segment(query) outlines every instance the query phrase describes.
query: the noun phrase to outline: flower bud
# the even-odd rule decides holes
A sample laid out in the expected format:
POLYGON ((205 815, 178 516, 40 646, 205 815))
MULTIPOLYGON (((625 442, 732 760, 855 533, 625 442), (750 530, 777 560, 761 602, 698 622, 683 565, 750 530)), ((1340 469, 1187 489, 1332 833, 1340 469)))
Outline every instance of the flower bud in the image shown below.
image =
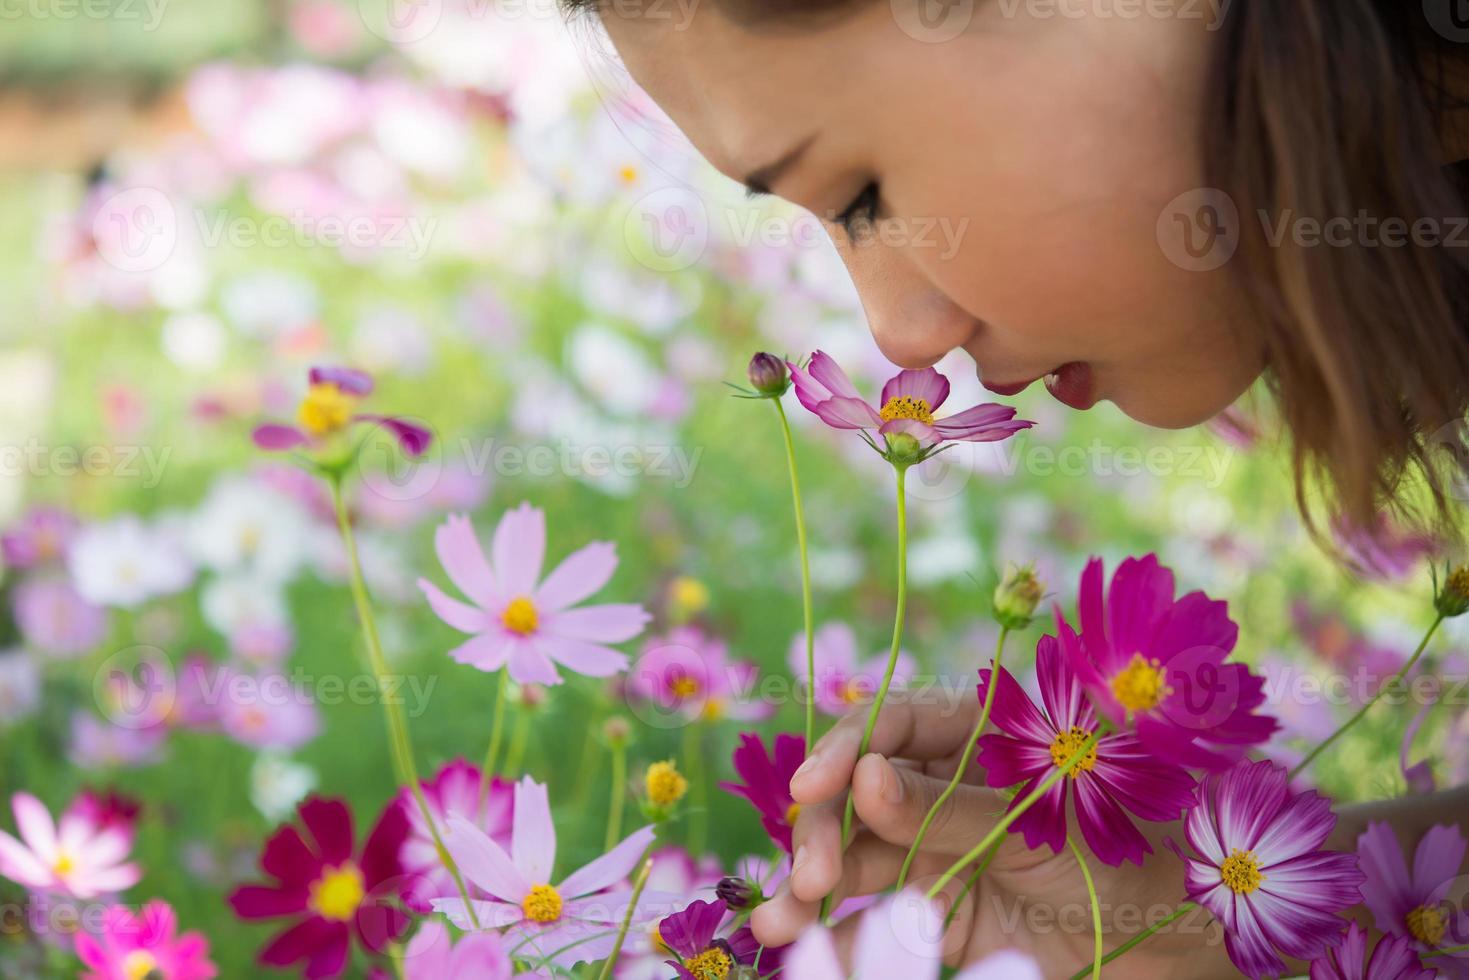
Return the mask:
POLYGON ((630 739, 632 732, 631 725, 625 717, 615 716, 608 719, 603 726, 603 736, 610 745, 619 746, 625 746, 630 739))
POLYGON ((757 906, 763 902, 763 895, 746 879, 738 877, 725 877, 718 882, 715 888, 716 897, 723 901, 729 909, 740 910, 757 906))
POLYGON ((887 460, 895 465, 906 467, 920 461, 923 455, 924 448, 918 438, 906 432, 894 432, 885 436, 888 451, 884 455, 887 460))
POLYGON ((1469 612, 1469 566, 1460 566, 1450 569, 1435 599, 1435 607, 1440 614, 1446 618, 1453 618, 1469 612))
POLYGON ((1016 567, 1012 565, 1006 571, 993 596, 993 614, 1000 625, 1011 630, 1019 630, 1028 627, 1038 605, 1044 594, 1044 585, 1036 575, 1033 566, 1016 567))
POLYGON ((765 352, 758 352, 752 357, 747 370, 748 379, 755 390, 764 395, 777 397, 785 393, 789 385, 788 370, 784 361, 772 354, 765 352))

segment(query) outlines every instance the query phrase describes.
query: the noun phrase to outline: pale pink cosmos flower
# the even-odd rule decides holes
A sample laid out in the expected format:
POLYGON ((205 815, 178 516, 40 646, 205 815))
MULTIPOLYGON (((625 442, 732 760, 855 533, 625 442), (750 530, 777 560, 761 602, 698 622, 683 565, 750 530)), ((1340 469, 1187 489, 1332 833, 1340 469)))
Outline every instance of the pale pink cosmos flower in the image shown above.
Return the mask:
POLYGON ((630 640, 642 631, 650 617, 640 604, 609 604, 571 608, 605 586, 618 564, 614 545, 605 541, 588 544, 565 559, 543 580, 541 576, 546 540, 544 512, 525 503, 500 518, 487 559, 467 516, 451 515, 435 534, 436 552, 450 579, 472 604, 453 599, 424 578, 418 583, 436 614, 453 628, 474 636, 448 654, 452 659, 491 672, 505 666, 516 683, 561 684, 558 665, 591 677, 609 677, 627 668, 627 656, 606 645, 630 640))
MULTIPOLYGON (((486 788, 479 768, 460 757, 444 765, 432 779, 421 781, 424 797, 436 826, 443 826, 449 813, 454 813, 479 827, 504 849, 511 848, 514 790, 513 784, 494 776, 486 788)), ((397 855, 409 882, 402 890, 404 901, 414 912, 425 913, 431 910, 433 898, 454 893, 456 887, 449 872, 440 860, 437 846, 411 791, 406 787, 400 791, 395 804, 404 812, 409 829, 397 855)))
POLYGON ((404 977, 409 980, 510 980, 515 975, 512 962, 502 939, 493 933, 481 933, 465 936, 455 944, 446 925, 434 919, 423 923, 403 952, 404 977))
POLYGON ((694 625, 674 628, 666 635, 650 639, 626 680, 626 692, 650 709, 691 720, 718 721, 759 721, 775 714, 775 705, 759 696, 759 669, 753 662, 729 659, 727 643, 694 625))
MULTIPOLYGON (((855 980, 938 980, 942 965, 943 913, 919 892, 909 891, 884 901, 870 909, 858 924, 850 972, 841 965, 830 931, 820 927, 809 930, 785 954, 781 976, 786 980, 829 980, 845 976, 855 980)), ((1017 952, 1000 952, 959 972, 953 980, 1042 980, 1040 969, 1032 959, 1017 952)))
MULTIPOLYGON (((552 885, 557 840, 545 786, 526 777, 516 786, 511 849, 508 853, 482 830, 456 814, 449 815, 444 843, 465 878, 491 896, 491 901, 472 900, 480 928, 506 930, 516 959, 568 969, 577 963, 604 960, 614 948, 619 925, 626 919, 632 894, 626 880, 656 836, 653 825, 640 828, 606 854, 552 885)), ((645 892, 630 916, 632 924, 641 925, 663 913, 670 896, 645 892)), ((461 930, 473 927, 462 898, 450 897, 434 899, 433 907, 461 930)))
MULTIPOLYGON (((870 704, 880 686, 886 670, 888 654, 885 650, 865 661, 859 662, 855 633, 849 625, 834 621, 819 628, 814 637, 815 680, 812 684, 814 701, 817 709, 830 716, 844 716, 857 706, 870 704)), ((805 634, 800 632, 793 637, 788 656, 789 669, 798 681, 807 682, 805 634)), ((901 651, 894 672, 892 690, 902 691, 916 669, 913 657, 901 651)))
POLYGON ((23 791, 12 795, 12 806, 20 839, 0 830, 0 874, 31 890, 86 900, 123 891, 137 882, 141 876, 139 865, 126 861, 133 839, 132 820, 100 806, 90 794, 82 794, 63 812, 58 826, 47 809, 37 798, 23 791))

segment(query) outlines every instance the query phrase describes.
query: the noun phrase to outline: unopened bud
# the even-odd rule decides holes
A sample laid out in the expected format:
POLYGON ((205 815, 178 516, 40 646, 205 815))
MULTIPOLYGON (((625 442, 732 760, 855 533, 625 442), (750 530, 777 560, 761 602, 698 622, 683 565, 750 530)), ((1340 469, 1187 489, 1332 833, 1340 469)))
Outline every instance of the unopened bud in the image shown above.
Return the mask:
POLYGON ((631 725, 625 717, 615 716, 606 721, 603 726, 603 736, 609 744, 616 746, 625 746, 630 739, 632 732, 631 725))
POLYGON ((905 432, 894 432, 885 436, 888 451, 884 455, 887 460, 895 465, 904 467, 919 462, 923 455, 924 447, 917 437, 905 432))
POLYGON ((760 905, 764 896, 746 879, 738 877, 725 877, 718 882, 715 888, 716 895, 729 909, 740 910, 760 905))
POLYGON ((1036 575, 1033 566, 1016 567, 1010 566, 995 591, 993 599, 993 610, 996 620, 1006 629, 1017 630, 1028 627, 1037 607, 1044 595, 1044 585, 1036 575))
POLYGON ((1446 618, 1458 617, 1469 611, 1469 566, 1460 566, 1451 568, 1435 598, 1435 606, 1438 612, 1446 618))
POLYGON ((784 360, 766 352, 758 352, 752 357, 747 370, 748 378, 755 391, 768 396, 779 396, 785 393, 789 385, 788 371, 784 360))

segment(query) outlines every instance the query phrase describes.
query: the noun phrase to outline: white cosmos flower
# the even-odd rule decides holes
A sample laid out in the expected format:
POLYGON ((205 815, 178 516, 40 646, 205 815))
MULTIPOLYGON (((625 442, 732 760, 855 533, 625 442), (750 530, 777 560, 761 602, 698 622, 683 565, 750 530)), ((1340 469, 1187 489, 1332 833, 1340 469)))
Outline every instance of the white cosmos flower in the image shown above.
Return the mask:
POLYGON ((226 476, 217 481, 189 523, 187 533, 190 552, 201 565, 220 572, 249 574, 262 581, 285 583, 294 576, 306 558, 307 516, 295 500, 248 477, 226 476))
POLYGON ((178 592, 187 587, 193 579, 194 569, 174 537, 157 526, 148 526, 136 516, 129 515, 107 522, 86 527, 78 533, 68 552, 68 568, 75 587, 82 598, 93 604, 131 608, 157 597, 178 592))

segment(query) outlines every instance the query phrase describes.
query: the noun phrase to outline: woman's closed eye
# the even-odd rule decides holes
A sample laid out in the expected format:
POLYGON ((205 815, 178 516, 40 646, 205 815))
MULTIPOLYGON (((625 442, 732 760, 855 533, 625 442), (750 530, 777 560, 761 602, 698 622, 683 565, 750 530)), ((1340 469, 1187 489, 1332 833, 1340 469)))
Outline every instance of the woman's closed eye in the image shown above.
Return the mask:
POLYGON ((834 221, 842 227, 848 237, 854 238, 866 231, 877 218, 880 205, 880 185, 875 181, 869 181, 849 204, 835 216, 834 221))

